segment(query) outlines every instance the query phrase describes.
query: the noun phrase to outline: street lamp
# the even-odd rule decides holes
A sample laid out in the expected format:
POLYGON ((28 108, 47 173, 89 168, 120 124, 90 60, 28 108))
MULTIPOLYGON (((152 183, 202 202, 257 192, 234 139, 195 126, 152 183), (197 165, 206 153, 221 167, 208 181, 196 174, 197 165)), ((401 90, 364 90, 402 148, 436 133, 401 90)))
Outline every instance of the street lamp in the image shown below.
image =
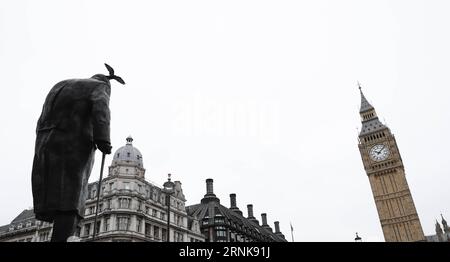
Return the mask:
POLYGON ((168 181, 163 184, 163 188, 164 187, 163 191, 166 195, 167 213, 167 237, 166 241, 169 242, 170 242, 170 197, 174 192, 174 187, 176 185, 172 182, 171 181, 171 174, 168 174, 168 181))
POLYGON ((362 242, 362 238, 358 236, 358 234, 356 231, 356 235, 355 242, 362 242))

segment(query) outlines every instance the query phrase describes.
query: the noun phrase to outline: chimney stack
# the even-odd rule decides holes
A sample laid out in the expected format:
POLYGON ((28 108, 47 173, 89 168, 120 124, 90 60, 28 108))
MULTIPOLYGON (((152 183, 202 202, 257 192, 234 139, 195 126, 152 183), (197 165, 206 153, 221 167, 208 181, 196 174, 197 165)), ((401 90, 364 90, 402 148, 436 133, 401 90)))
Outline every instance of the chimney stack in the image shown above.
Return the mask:
POLYGON ((274 223, 275 227, 275 233, 280 233, 279 221, 275 221, 274 223))
POLYGON ((236 202, 236 195, 237 194, 234 193, 230 194, 230 208, 235 208, 237 207, 236 202))
POLYGON ((248 204, 247 206, 248 212, 248 218, 251 219, 253 218, 254 220, 253 210, 253 206, 252 204, 248 204))
POLYGON ((243 216, 243 214, 241 210, 237 207, 236 200, 236 195, 237 194, 233 193, 231 194, 230 195, 230 210, 235 212, 236 213, 242 216, 243 216))
POLYGON ((272 232, 272 228, 267 224, 267 215, 266 213, 262 213, 261 215, 262 219, 262 227, 270 231, 271 232, 272 232))
POLYGON ((216 196, 214 193, 213 186, 213 179, 209 178, 207 179, 206 180, 206 193, 201 201, 202 205, 203 204, 207 203, 211 201, 215 201, 219 203, 220 203, 220 201, 216 196))
POLYGON ((247 218, 251 221, 259 225, 259 221, 254 217, 253 210, 253 206, 252 204, 248 204, 247 206, 248 212, 248 216, 247 218))
POLYGON ((213 179, 209 178, 210 179, 206 179, 206 183, 207 195, 212 195, 214 194, 213 189, 213 179))
POLYGON ((263 226, 267 225, 267 214, 266 213, 262 213, 261 215, 262 219, 262 224, 263 226))
POLYGON ((285 237, 280 230, 279 221, 276 221, 274 222, 275 226, 275 234, 279 237, 285 240, 285 237))

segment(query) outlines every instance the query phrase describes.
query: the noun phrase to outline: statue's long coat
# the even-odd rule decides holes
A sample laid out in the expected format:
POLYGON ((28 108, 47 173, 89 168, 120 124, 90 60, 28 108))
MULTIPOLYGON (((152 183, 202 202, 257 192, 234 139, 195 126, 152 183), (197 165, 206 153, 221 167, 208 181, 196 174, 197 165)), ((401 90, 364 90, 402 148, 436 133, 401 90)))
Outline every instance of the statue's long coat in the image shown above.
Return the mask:
POLYGON ((57 83, 50 91, 43 106, 42 112, 37 125, 35 151, 32 174, 32 186, 35 214, 37 219, 52 222, 54 218, 55 211, 76 211, 80 217, 84 217, 84 212, 88 181, 94 161, 95 145, 94 141, 100 140, 110 142, 110 112, 109 108, 110 88, 109 80, 103 81, 93 78, 88 79, 71 79, 57 83))

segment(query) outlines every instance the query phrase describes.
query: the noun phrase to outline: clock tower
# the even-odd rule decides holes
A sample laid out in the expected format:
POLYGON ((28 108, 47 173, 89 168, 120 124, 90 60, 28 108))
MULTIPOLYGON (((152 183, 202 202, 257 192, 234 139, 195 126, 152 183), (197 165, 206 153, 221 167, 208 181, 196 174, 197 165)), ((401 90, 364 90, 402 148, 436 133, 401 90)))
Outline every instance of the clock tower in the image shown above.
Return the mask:
POLYGON ((405 175, 404 165, 394 136, 388 127, 381 123, 378 118, 374 107, 366 99, 360 87, 361 103, 360 111, 362 126, 359 136, 359 148, 363 164, 370 183, 379 217, 384 236, 386 242, 424 241, 425 237, 421 225, 405 175))

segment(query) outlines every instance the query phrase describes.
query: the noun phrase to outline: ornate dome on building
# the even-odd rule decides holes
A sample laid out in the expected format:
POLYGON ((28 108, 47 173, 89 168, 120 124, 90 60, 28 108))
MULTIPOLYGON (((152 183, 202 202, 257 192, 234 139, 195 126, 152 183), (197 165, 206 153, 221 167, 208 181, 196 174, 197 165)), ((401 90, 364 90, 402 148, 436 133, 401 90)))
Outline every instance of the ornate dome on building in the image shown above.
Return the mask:
POLYGON ((145 170, 143 164, 143 158, 141 152, 132 144, 133 138, 129 135, 126 139, 126 144, 118 149, 114 154, 112 162, 109 168, 109 176, 136 177, 143 179, 145 178, 145 170))
POLYGON ((141 153, 138 149, 133 146, 132 141, 133 143, 133 139, 130 135, 126 139, 126 145, 121 147, 114 153, 113 157, 112 166, 119 165, 135 166, 143 168, 143 158, 141 153))

